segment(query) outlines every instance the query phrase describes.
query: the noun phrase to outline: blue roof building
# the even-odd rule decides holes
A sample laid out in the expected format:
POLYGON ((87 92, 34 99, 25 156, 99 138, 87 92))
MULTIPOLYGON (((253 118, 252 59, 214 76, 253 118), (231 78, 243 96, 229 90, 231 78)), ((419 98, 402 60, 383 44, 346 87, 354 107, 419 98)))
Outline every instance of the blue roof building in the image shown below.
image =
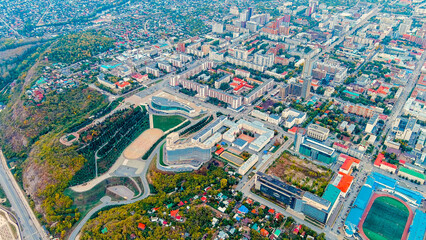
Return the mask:
POLYGON ((249 210, 248 209, 246 206, 243 205, 239 207, 241 208, 238 209, 238 213, 244 214, 248 213, 249 210))
POLYGON ((423 240, 426 233, 426 213, 424 213, 421 211, 417 209, 415 212, 415 214, 412 225, 410 226, 408 240, 423 240))

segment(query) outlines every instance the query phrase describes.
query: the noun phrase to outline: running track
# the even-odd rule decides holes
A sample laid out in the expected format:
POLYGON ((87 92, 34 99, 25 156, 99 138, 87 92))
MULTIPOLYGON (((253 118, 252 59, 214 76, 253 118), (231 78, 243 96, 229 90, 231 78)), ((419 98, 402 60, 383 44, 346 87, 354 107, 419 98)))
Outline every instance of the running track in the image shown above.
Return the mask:
POLYGON ((376 198, 386 196, 397 200, 404 204, 405 206, 409 211, 409 215, 407 221, 401 240, 407 240, 409 228, 414 216, 412 210, 408 204, 400 199, 394 196, 388 194, 380 193, 374 193, 370 200, 368 205, 365 210, 362 216, 358 226, 359 232, 363 239, 368 239, 363 230, 363 225, 366 218, 376 198))

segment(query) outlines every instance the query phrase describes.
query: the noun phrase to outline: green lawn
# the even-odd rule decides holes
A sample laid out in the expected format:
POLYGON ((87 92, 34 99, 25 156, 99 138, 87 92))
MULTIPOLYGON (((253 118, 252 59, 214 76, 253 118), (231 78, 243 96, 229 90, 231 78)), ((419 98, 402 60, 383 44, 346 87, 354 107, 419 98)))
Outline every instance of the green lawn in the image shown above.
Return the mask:
POLYGON ((401 239, 409 214, 409 212, 405 205, 397 200, 389 197, 378 197, 374 202, 368 214, 362 227, 367 237, 371 240, 397 240, 401 239))
POLYGON ((164 132, 177 126, 186 120, 184 117, 176 115, 169 116, 153 115, 153 118, 154 128, 162 129, 160 130, 164 131, 164 132))
POLYGON ((160 165, 164 166, 168 166, 164 163, 163 157, 164 153, 163 151, 165 143, 163 143, 160 148, 159 155, 159 157, 160 165))

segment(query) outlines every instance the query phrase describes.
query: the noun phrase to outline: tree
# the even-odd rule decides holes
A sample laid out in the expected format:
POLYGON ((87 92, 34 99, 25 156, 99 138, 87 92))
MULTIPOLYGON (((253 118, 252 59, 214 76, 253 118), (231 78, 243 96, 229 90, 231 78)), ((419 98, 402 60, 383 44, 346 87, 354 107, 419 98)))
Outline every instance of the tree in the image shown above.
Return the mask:
POLYGON ((221 188, 223 189, 227 187, 227 182, 228 184, 227 179, 222 179, 220 182, 221 188))

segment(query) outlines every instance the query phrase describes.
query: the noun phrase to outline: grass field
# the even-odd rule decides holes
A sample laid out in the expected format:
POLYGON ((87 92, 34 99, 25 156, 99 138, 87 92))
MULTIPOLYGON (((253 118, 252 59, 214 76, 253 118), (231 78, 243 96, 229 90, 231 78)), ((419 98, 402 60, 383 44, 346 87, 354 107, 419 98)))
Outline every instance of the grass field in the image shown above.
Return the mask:
POLYGON ((371 240, 400 240, 403 234, 406 223, 409 216, 409 212, 405 205, 397 200, 389 197, 384 196, 376 198, 367 216, 363 225, 363 229, 366 236, 371 240))
POLYGON ((153 115, 153 118, 154 128, 162 129, 160 130, 164 131, 164 132, 177 126, 186 120, 184 117, 176 115, 169 116, 153 115))

